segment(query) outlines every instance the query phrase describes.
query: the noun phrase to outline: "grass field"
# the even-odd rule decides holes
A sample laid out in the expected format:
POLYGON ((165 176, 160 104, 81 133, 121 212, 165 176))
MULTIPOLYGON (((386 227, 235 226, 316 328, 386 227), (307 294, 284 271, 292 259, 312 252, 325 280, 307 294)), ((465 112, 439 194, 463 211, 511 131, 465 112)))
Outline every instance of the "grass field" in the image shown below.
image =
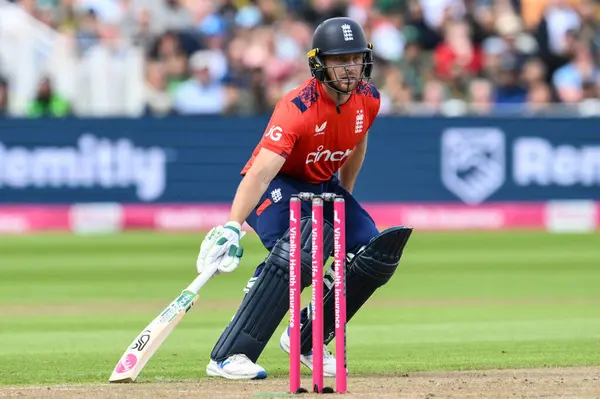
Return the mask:
MULTIPOLYGON (((348 326, 348 366, 352 377, 381 376, 393 378, 420 371, 468 370, 600 365, 600 235, 552 235, 536 232, 432 233, 414 232, 397 273, 389 284, 380 289, 348 326)), ((66 234, 0 238, 0 386, 78 383, 105 383, 123 351, 141 329, 195 277, 195 261, 202 235, 186 234, 129 233, 116 236, 75 237, 66 234)), ((232 274, 212 279, 202 291, 199 301, 149 363, 137 380, 142 383, 205 379, 205 368, 212 346, 235 311, 247 279, 266 254, 253 234, 244 237, 245 254, 241 266, 232 274)), ((275 378, 287 376, 288 358, 277 346, 283 323, 258 362, 275 378)))

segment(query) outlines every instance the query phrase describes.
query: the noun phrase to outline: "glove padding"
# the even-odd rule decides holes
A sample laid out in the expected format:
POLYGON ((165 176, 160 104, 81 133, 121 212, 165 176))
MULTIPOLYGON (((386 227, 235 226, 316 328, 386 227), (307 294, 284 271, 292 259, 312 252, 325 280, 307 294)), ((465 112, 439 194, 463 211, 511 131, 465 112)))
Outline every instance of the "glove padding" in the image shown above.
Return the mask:
POLYGON ((243 250, 239 244, 240 239, 246 234, 241 228, 240 224, 236 222, 228 222, 223 226, 219 225, 210 230, 203 241, 200 248, 200 252, 197 259, 197 269, 198 273, 202 273, 206 269, 210 269, 210 265, 217 266, 217 270, 216 275, 220 272, 231 272, 236 269, 240 262, 243 254, 243 250))

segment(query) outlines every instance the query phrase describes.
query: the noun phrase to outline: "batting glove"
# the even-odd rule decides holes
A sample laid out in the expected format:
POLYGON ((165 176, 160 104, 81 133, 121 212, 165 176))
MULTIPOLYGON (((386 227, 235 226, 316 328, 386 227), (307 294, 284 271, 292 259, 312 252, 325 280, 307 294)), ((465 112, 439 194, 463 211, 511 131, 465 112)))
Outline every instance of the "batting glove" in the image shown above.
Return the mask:
POLYGON ((239 243, 240 239, 244 236, 246 232, 242 231, 240 223, 231 221, 222 226, 217 226, 210 230, 201 245, 196 265, 198 273, 202 273, 205 270, 217 270, 217 274, 223 272, 229 273, 236 269, 240 262, 243 254, 243 250, 239 243))

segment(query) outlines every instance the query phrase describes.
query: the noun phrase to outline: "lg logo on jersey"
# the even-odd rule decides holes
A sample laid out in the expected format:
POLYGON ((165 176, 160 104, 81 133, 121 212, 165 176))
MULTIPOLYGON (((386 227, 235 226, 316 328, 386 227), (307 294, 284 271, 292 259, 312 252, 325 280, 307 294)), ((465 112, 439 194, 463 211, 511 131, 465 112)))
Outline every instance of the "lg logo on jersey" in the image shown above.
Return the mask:
POLYGON ((279 126, 273 126, 265 135, 265 137, 269 137, 270 138, 274 141, 279 141, 281 138, 283 133, 283 129, 279 126))
POLYGON ((329 150, 323 150, 324 146, 322 145, 318 147, 316 152, 310 152, 307 156, 305 164, 315 163, 321 160, 327 161, 331 161, 335 162, 337 161, 341 161, 349 156, 352 152, 352 150, 348 149, 345 151, 336 151, 332 152, 329 150))

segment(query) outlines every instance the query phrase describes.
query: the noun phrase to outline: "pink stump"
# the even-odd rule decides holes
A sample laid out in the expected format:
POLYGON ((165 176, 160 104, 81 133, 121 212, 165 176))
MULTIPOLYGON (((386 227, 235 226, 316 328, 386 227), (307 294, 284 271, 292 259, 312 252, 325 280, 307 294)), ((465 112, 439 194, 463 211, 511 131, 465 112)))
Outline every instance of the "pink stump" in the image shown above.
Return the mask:
POLYGON ((323 199, 317 196, 312 199, 312 301, 313 305, 312 314, 312 333, 313 375, 313 391, 319 393, 323 391, 323 347, 324 343, 323 320, 323 250, 323 199))
POLYGON ((345 241, 345 202, 342 196, 335 198, 334 205, 334 247, 335 281, 334 287, 335 307, 336 374, 336 392, 343 393, 347 391, 346 339, 346 300, 345 277, 345 258, 346 254, 345 241))
POLYGON ((298 242, 300 231, 301 207, 301 200, 296 197, 292 197, 290 201, 290 249, 289 272, 289 299, 290 321, 289 325, 290 343, 290 392, 295 393, 300 387, 300 318, 301 294, 300 251, 298 247, 298 242))

